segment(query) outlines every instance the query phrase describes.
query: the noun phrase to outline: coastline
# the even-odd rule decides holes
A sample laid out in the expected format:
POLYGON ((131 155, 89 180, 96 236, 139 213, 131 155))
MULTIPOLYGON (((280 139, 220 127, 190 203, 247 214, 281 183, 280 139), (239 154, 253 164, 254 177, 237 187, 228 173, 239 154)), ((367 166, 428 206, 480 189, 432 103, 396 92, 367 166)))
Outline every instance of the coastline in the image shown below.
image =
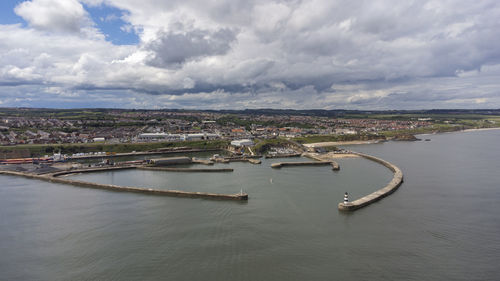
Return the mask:
MULTIPOLYGON (((347 145, 373 144, 379 143, 382 141, 380 140, 370 140, 366 141, 358 140, 356 141, 348 141, 326 142, 322 142, 303 144, 304 146, 309 147, 315 148, 318 147, 327 147, 347 145)), ((500 130, 500 127, 493 127, 489 128, 483 128, 469 129, 453 131, 445 132, 421 133, 423 134, 414 134, 414 136, 426 136, 440 134, 457 133, 461 133, 481 131, 500 130)))
POLYGON ((441 132, 427 133, 419 134, 415 134, 415 136, 426 136, 440 134, 460 133, 474 132, 479 131, 485 131, 496 130, 500 130, 500 127, 493 127, 489 128, 482 128, 470 129, 451 131, 441 132))

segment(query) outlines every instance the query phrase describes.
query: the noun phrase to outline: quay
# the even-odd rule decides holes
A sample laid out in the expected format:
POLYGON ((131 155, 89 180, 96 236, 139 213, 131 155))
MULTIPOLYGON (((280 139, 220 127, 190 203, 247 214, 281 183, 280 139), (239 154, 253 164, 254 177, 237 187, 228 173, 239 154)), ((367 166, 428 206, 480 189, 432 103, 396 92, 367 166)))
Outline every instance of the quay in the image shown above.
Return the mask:
POLYGON ((361 198, 351 202, 342 202, 338 204, 338 209, 341 211, 353 211, 359 209, 379 200, 391 194, 398 189, 403 182, 403 174, 401 170, 396 166, 389 162, 379 158, 369 155, 361 153, 355 152, 351 153, 358 155, 367 159, 378 163, 386 167, 394 173, 393 179, 383 188, 361 198))
MULTIPOLYGON (((130 169, 135 169, 139 166, 125 166, 121 167, 114 167, 96 168, 73 170, 64 171, 40 175, 29 173, 14 171, 0 170, 0 174, 26 177, 27 178, 42 180, 57 183, 67 184, 82 187, 101 189, 120 192, 130 192, 157 195, 180 197, 213 199, 232 200, 248 200, 248 194, 243 192, 234 194, 223 194, 199 192, 191 192, 175 190, 162 190, 149 188, 137 187, 121 186, 109 184, 103 184, 64 178, 59 176, 80 173, 86 173, 106 171, 130 169)), ((212 169, 219 172, 222 170, 226 171, 226 169, 212 169)), ((176 170, 180 168, 172 168, 176 170)), ((168 169, 166 168, 158 168, 161 169, 168 169)))

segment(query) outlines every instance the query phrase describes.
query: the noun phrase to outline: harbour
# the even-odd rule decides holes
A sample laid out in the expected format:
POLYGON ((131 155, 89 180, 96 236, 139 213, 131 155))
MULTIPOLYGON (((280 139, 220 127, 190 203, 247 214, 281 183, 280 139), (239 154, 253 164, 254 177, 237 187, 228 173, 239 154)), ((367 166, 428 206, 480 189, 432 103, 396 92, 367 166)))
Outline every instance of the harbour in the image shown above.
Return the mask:
MULTIPOLYGON (((392 195, 354 212, 338 212, 338 205, 347 191, 352 201, 379 190, 393 179, 394 173, 378 163, 362 158, 338 158, 341 171, 332 173, 330 166, 305 167, 291 166, 277 170, 269 166, 284 159, 263 159, 260 166, 243 162, 215 163, 213 168, 231 168, 234 172, 214 173, 178 173, 133 169, 60 176, 64 178, 125 186, 132 184, 146 188, 177 189, 185 191, 236 194, 242 189, 251 196, 248 201, 230 201, 187 199, 82 188, 2 174, 2 187, 0 191, 0 242, 1 249, 0 270, 6 280, 19 279, 69 280, 84 279, 155 279, 165 277, 176 280, 245 280, 266 279, 281 280, 328 279, 333 275, 342 279, 405 280, 494 280, 499 273, 497 266, 500 241, 498 237, 498 188, 494 163, 500 159, 495 147, 500 131, 473 132, 431 135, 429 142, 394 142, 344 147, 385 160, 404 170, 404 184, 392 195), (481 269, 468 267, 473 262, 481 265, 481 269)), ((288 158, 287 161, 306 161, 302 158, 288 158)), ((194 165, 181 168, 198 168, 194 165)))

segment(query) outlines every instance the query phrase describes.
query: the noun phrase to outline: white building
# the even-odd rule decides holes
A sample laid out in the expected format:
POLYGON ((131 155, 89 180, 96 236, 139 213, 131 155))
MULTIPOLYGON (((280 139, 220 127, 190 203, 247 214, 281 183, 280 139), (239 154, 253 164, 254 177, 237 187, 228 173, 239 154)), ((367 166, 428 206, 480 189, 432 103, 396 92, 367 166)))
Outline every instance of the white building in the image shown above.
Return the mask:
POLYGON ((138 136, 138 141, 173 141, 171 142, 179 141, 183 141, 206 140, 210 140, 219 139, 221 135, 208 133, 188 134, 179 134, 157 133, 143 133, 138 136))
POLYGON ((249 146, 253 146, 254 144, 254 142, 252 140, 248 139, 242 139, 240 140, 235 140, 231 141, 231 145, 237 147, 249 146))
POLYGON ((337 134, 344 135, 353 135, 358 133, 354 130, 350 129, 335 129, 335 133, 337 134))
POLYGON ((183 140, 187 141, 200 140, 210 140, 219 139, 221 135, 209 133, 198 133, 196 134, 186 134, 183 136, 183 140))
POLYGON ((138 140, 141 141, 181 141, 183 137, 179 134, 158 133, 157 133, 143 133, 138 136, 138 140))
POLYGON ((105 138, 103 137, 97 137, 92 139, 94 140, 92 141, 97 142, 104 142, 105 140, 105 138))

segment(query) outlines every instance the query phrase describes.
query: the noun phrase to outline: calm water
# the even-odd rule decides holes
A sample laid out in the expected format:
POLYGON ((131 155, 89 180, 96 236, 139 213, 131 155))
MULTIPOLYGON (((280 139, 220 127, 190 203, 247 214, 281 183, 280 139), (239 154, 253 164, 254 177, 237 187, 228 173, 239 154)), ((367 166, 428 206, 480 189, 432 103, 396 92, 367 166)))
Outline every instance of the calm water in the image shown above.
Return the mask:
POLYGON ((363 159, 340 159, 341 171, 333 172, 330 167, 296 167, 277 170, 270 168, 270 163, 294 159, 275 159, 256 165, 245 163, 220 164, 214 167, 233 167, 234 173, 208 174, 188 174, 151 171, 122 171, 80 175, 72 177, 91 181, 159 188, 234 193, 243 188, 250 196, 248 203, 162 197, 95 190, 0 175, 0 280, 333 280, 337 279, 352 280, 500 280, 500 238, 500 151, 497 147, 500 136, 499 130, 425 136, 431 142, 391 142, 382 144, 353 146, 352 149, 381 157, 399 166, 405 175, 405 182, 397 192, 379 202, 350 214, 338 213, 337 206, 346 190, 354 199, 384 186, 391 178, 391 173, 383 167, 363 159))

